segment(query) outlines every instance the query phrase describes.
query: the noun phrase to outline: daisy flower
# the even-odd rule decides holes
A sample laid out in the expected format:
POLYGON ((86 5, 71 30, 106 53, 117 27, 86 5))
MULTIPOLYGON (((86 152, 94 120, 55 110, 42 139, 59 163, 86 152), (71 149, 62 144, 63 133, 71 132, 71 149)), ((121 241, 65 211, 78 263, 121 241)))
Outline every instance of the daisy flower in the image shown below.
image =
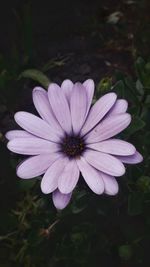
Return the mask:
POLYGON ((53 203, 57 209, 64 209, 70 201, 72 193, 78 182, 80 173, 87 184, 93 192, 100 195, 104 193, 110 195, 115 195, 118 191, 118 184, 115 177, 123 176, 126 170, 123 163, 134 164, 142 162, 142 157, 133 145, 127 142, 114 137, 127 128, 131 121, 131 116, 126 112, 128 105, 125 99, 117 99, 117 95, 112 92, 108 93, 103 96, 91 107, 94 91, 94 80, 88 79, 83 84, 78 82, 74 84, 69 80, 65 80, 59 87, 55 82, 49 85, 48 92, 40 87, 35 87, 33 91, 33 101, 36 109, 41 117, 39 117, 24 111, 17 112, 14 117, 16 122, 23 130, 14 130, 7 132, 6 137, 9 141, 7 145, 8 149, 13 152, 24 155, 29 155, 31 156, 20 164, 17 168, 17 174, 20 178, 29 179, 44 174, 41 183, 41 189, 44 194, 52 193, 53 203))

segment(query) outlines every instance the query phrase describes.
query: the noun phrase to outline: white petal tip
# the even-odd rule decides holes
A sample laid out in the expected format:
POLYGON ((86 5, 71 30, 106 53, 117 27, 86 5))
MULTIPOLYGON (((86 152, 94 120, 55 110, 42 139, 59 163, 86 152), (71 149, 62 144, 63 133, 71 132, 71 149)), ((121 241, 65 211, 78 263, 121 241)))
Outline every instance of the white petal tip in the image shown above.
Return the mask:
POLYGON ((130 155, 131 155, 135 154, 136 150, 136 149, 131 143, 130 151, 130 155))
POLYGON ((41 190, 43 194, 48 194, 52 192, 49 192, 48 188, 44 187, 41 183, 41 190))
POLYGON ((58 188, 60 192, 61 193, 67 195, 65 194, 69 194, 73 191, 71 190, 69 190, 63 186, 63 189, 58 183, 58 188))
POLYGON ((87 85, 87 84, 92 87, 94 87, 94 85, 95 85, 93 80, 92 79, 88 79, 84 81, 83 85, 87 85))
POLYGON ((65 84, 68 84, 69 86, 74 84, 73 83, 70 79, 66 79, 62 82, 61 86, 65 84))
POLYGON ((22 172, 18 169, 16 171, 17 176, 22 179, 26 179, 28 178, 24 176, 22 172))
POLYGON ((138 154, 137 159, 137 163, 141 163, 143 160, 143 156, 138 152, 137 151, 138 154))
POLYGON ((111 92, 107 94, 113 98, 113 99, 117 99, 117 94, 113 92, 111 92))
MULTIPOLYGON (((95 190, 94 193, 98 195, 102 195, 104 192, 104 188, 100 190, 95 190)), ((93 191, 92 188, 91 190, 93 191)))
POLYGON ((114 196, 118 194, 119 190, 118 186, 116 189, 110 190, 106 190, 103 192, 107 195, 114 196))
MULTIPOLYGON (((126 171, 125 167, 122 163, 121 165, 118 169, 117 171, 116 169, 116 174, 114 174, 114 176, 119 177, 124 175, 126 171)), ((121 163, 121 162, 120 161, 120 163, 121 163)))
POLYGON ((59 85, 55 83, 50 83, 50 85, 48 87, 48 91, 51 90, 60 89, 59 85))
POLYGON ((10 140, 7 144, 7 148, 11 151, 11 142, 10 140))
POLYGON ((9 131, 5 134, 5 138, 8 140, 12 139, 11 138, 10 135, 10 131, 9 131))
POLYGON ((120 169, 120 175, 117 176, 123 176, 124 175, 126 171, 125 167, 123 167, 121 171, 120 169))
POLYGON ((46 93, 46 90, 41 87, 37 86, 35 88, 34 86, 33 92, 38 91, 43 91, 41 92, 45 91, 46 93))
POLYGON ((53 202, 55 207, 56 207, 57 210, 61 210, 65 208, 69 203, 71 198, 72 192, 69 194, 63 194, 58 190, 57 190, 53 192, 52 197, 53 202))
POLYGON ((14 116, 14 120, 18 123, 19 120, 20 122, 20 116, 21 116, 26 112, 22 111, 17 111, 19 112, 16 112, 14 116))

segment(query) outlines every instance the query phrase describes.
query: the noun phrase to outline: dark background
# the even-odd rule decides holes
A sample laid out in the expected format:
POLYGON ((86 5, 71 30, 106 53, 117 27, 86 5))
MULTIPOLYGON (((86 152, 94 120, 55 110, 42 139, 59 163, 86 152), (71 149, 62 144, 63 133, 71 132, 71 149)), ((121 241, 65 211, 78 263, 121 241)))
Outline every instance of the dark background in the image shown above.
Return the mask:
POLYGON ((150 50, 150 2, 145 0, 137 1, 125 0, 118 1, 114 0, 88 1, 84 0, 78 1, 48 1, 1 1, 0 6, 0 136, 1 140, 0 153, 0 204, 1 208, 0 231, 0 267, 57 267, 61 266, 68 267, 72 266, 115 267, 149 267, 150 227, 150 212, 149 141, 150 136, 149 117, 149 103, 145 101, 150 91, 144 91, 143 95, 138 92, 137 79, 142 83, 142 91, 150 88, 150 74, 149 70, 150 50), (118 94, 128 100, 130 111, 134 118, 133 127, 124 135, 127 140, 132 141, 145 157, 144 163, 138 167, 132 166, 128 168, 126 176, 119 180, 120 191, 117 197, 97 197, 85 188, 77 188, 71 205, 61 213, 56 211, 51 202, 51 197, 42 195, 40 190, 39 181, 34 179, 30 181, 21 181, 16 177, 15 169, 20 157, 10 153, 6 147, 5 132, 16 127, 12 117, 17 110, 23 110, 35 112, 32 102, 31 94, 33 88, 37 83, 34 77, 19 78, 21 73, 27 69, 38 69, 47 75, 51 81, 60 83, 68 77, 74 81, 83 81, 88 78, 93 78, 97 86, 97 97, 110 90, 111 85, 121 80, 118 89, 118 94), (145 61, 141 59, 137 61, 140 55, 145 61))

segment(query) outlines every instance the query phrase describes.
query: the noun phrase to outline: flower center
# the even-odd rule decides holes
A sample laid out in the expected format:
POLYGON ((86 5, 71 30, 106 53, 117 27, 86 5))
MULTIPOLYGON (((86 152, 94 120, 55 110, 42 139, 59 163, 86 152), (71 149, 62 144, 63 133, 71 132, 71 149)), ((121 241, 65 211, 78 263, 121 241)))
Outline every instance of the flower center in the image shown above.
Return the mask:
POLYGON ((61 145, 61 149, 63 153, 64 153, 69 157, 76 157, 81 155, 85 149, 85 143, 83 139, 79 136, 66 136, 62 141, 61 145))

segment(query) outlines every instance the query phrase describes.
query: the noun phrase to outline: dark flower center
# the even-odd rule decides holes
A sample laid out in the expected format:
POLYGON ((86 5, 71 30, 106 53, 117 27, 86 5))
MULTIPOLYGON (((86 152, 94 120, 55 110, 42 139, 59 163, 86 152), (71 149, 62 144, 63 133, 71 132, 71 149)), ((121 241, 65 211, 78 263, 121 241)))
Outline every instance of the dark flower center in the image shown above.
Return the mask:
POLYGON ((85 143, 83 139, 79 136, 67 136, 62 140, 61 147, 61 151, 67 155, 69 157, 76 157, 81 155, 85 149, 85 143))

